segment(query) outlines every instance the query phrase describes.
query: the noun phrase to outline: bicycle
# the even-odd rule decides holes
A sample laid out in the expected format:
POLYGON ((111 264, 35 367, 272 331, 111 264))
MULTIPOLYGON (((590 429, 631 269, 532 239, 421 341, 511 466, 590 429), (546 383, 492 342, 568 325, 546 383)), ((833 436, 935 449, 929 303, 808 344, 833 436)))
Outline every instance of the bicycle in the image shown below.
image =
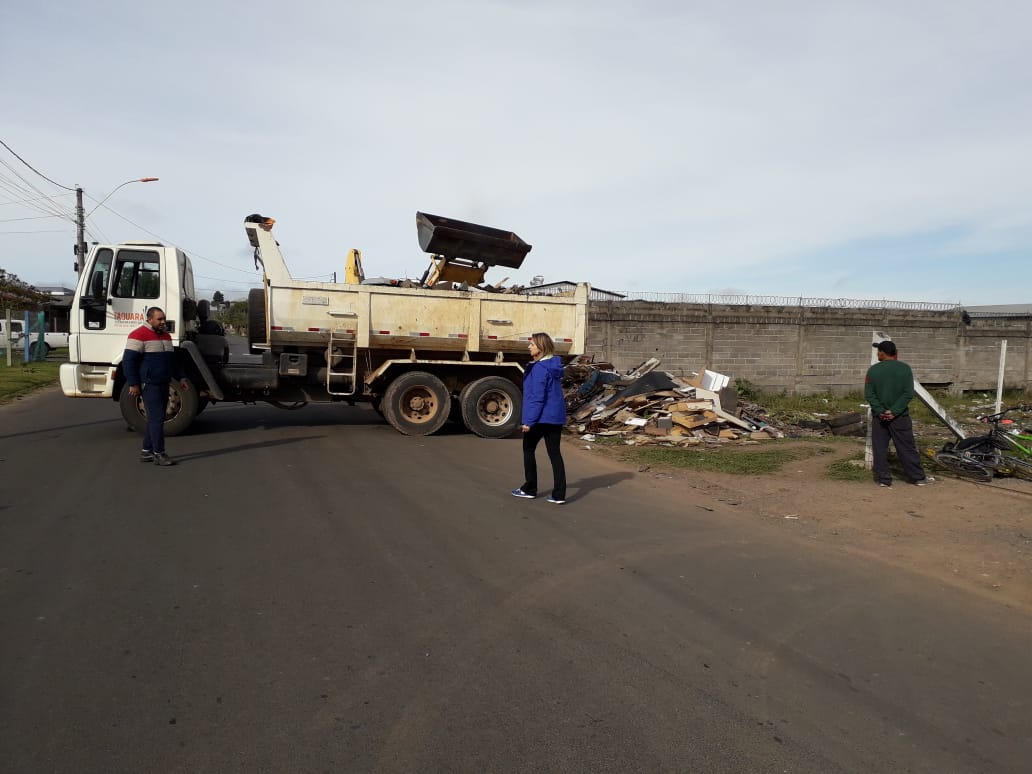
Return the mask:
POLYGON ((1013 425, 1013 420, 1005 418, 1008 413, 1016 411, 1032 411, 1032 405, 1018 404, 995 414, 977 417, 981 421, 993 426, 988 434, 966 438, 953 443, 947 443, 942 450, 933 455, 933 459, 942 466, 962 476, 985 482, 990 481, 996 475, 1017 477, 1032 480, 1032 434, 1028 431, 1020 432, 1000 427, 1013 425))

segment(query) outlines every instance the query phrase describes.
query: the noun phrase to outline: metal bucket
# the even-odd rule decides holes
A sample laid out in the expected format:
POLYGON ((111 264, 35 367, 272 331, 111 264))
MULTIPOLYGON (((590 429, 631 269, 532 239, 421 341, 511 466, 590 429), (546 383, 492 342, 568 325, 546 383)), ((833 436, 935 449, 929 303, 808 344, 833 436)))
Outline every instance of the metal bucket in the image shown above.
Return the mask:
POLYGON ((532 246, 512 232, 429 214, 416 212, 417 234, 420 247, 424 252, 449 258, 458 258, 480 262, 489 266, 502 266, 516 269, 521 266, 532 246))

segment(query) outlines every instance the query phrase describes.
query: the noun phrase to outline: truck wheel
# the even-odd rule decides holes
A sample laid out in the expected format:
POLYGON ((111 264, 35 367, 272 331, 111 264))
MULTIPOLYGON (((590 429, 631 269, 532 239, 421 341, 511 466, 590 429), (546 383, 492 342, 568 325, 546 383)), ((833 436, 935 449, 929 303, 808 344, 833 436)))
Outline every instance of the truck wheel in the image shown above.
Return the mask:
MULTIPOLYGON (((177 381, 172 381, 169 386, 170 395, 166 413, 164 426, 166 436, 175 436, 185 431, 190 425, 198 412, 198 397, 193 385, 189 390, 184 392, 177 381)), ((128 385, 124 385, 120 395, 119 404, 124 419, 131 428, 142 434, 146 428, 146 416, 142 396, 130 396, 128 385)))
POLYGON ((451 403, 451 399, 447 389, 440 379, 429 373, 416 371, 403 374, 390 383, 385 393, 382 405, 385 418, 397 430, 406 435, 429 435, 440 429, 447 420, 451 403))
POLYGON ((484 438, 504 438, 512 434, 519 425, 519 413, 522 395, 520 389, 508 379, 497 376, 488 376, 475 381, 465 387, 462 392, 460 398, 464 423, 470 431, 484 438))
POLYGON ((256 288, 250 290, 248 294, 248 338, 249 346, 253 352, 256 344, 266 344, 266 328, 267 324, 264 288, 256 288))
POLYGON ((45 342, 37 342, 32 343, 30 346, 30 357, 34 360, 44 360, 49 355, 50 349, 49 345, 45 342))

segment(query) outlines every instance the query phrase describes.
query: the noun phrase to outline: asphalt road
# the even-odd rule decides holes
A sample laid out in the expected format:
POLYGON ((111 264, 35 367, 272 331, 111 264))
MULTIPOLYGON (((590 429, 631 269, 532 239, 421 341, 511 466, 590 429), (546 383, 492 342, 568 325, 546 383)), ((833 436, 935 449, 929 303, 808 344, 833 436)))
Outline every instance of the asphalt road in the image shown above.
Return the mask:
POLYGON ((403 438, 364 407, 310 407, 298 412, 228 405, 207 409, 190 435, 168 441, 181 465, 164 470, 135 461, 139 444, 108 401, 69 400, 52 391, 0 408, 0 770, 7 772, 965 772, 1028 772, 1032 758, 1032 626, 1027 615, 861 559, 826 554, 722 508, 567 445, 571 501, 565 506, 513 499, 507 492, 520 483, 518 440, 487 441, 454 431, 430 438, 403 438))

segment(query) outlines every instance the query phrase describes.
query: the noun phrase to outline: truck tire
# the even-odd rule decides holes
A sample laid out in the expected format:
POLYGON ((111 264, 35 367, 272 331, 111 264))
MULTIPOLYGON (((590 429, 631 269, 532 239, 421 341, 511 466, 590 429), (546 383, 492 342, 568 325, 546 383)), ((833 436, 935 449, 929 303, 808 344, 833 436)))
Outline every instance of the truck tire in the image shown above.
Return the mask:
POLYGON ((382 405, 385 418, 396 430, 406 435, 429 435, 440 429, 448 419, 451 403, 449 392, 442 381, 438 377, 426 372, 414 371, 400 375, 389 384, 385 393, 382 405))
POLYGON ((504 438, 513 434, 519 425, 522 396, 520 388, 507 378, 496 376, 488 376, 472 382, 463 389, 460 398, 462 410, 463 422, 470 431, 481 437, 488 438, 504 438))
POLYGON ((43 360, 50 354, 50 346, 45 342, 35 341, 30 346, 30 358, 34 360, 43 360))
MULTIPOLYGON (((172 381, 169 386, 170 394, 164 425, 166 436, 175 436, 184 432, 192 423, 198 412, 198 395, 192 384, 189 390, 183 391, 177 381, 172 381)), ((132 429, 142 434, 146 428, 146 416, 141 396, 130 396, 129 387, 126 383, 120 392, 119 404, 123 418, 132 429)))
POLYGON ((265 299, 265 288, 256 288, 250 290, 248 294, 248 344, 253 353, 257 344, 267 344, 266 329, 267 325, 265 299))

